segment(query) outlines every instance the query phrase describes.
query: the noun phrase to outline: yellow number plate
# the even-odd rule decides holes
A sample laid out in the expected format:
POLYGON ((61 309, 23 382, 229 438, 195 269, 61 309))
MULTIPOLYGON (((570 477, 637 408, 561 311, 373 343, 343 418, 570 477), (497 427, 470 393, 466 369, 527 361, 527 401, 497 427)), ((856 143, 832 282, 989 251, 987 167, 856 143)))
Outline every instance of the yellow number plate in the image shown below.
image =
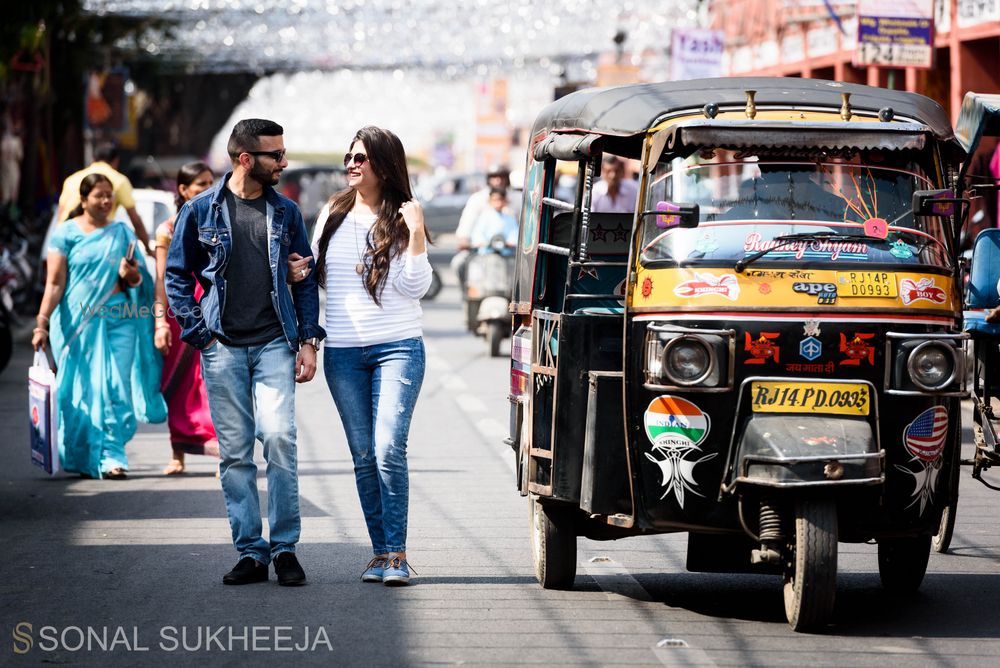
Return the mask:
POLYGON ((897 297, 896 276, 890 272, 864 271, 850 271, 848 272, 837 272, 838 292, 838 297, 897 297))
POLYGON ((760 381, 751 383, 751 393, 752 411, 757 412, 794 413, 815 413, 865 416, 869 414, 870 406, 869 386, 855 383, 825 383, 817 384, 770 381, 760 381))

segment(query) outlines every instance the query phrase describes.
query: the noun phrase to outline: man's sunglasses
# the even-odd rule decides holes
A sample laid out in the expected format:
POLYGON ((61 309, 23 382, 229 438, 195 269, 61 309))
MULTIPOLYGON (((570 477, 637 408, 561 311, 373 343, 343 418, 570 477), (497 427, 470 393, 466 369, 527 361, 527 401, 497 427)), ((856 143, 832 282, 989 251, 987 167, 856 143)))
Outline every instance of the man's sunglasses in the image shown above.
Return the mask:
POLYGON ((268 151, 245 151, 245 153, 255 156, 265 156, 270 157, 276 162, 280 162, 284 157, 286 153, 286 149, 280 149, 282 150, 268 151))
POLYGON ((359 152, 354 154, 349 153, 345 154, 343 161, 344 166, 346 167, 350 164, 352 160, 356 166, 360 166, 366 162, 368 156, 364 153, 359 152))

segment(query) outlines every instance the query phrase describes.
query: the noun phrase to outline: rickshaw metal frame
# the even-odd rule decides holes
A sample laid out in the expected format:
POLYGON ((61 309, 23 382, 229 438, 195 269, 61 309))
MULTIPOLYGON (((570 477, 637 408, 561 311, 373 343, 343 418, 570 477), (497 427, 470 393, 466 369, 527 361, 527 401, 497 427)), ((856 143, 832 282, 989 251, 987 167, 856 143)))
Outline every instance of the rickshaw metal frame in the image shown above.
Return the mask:
POLYGON ((758 487, 781 488, 821 487, 855 485, 868 485, 881 484, 885 482, 884 468, 885 460, 885 450, 881 448, 878 452, 841 455, 825 455, 786 457, 774 457, 758 455, 747 455, 743 457, 740 466, 740 472, 728 487, 723 487, 723 491, 730 492, 738 483, 750 484, 758 487), (750 463, 786 465, 815 462, 837 462, 859 460, 864 461, 873 459, 879 460, 881 472, 878 477, 819 481, 771 482, 748 478, 750 463))
POLYGON ((968 398, 970 394, 967 384, 967 378, 964 372, 967 356, 967 342, 971 337, 968 332, 961 332, 952 334, 935 332, 923 333, 890 332, 885 333, 885 357, 887 361, 885 368, 883 391, 887 394, 895 396, 928 396, 968 398), (956 359, 956 367, 953 371, 953 377, 947 385, 951 384, 958 380, 959 390, 946 391, 920 390, 916 391, 895 389, 892 383, 893 368, 889 361, 895 348, 892 341, 903 340, 922 340, 930 341, 939 340, 961 341, 961 345, 956 349, 962 352, 960 359, 956 359))
MULTIPOLYGON (((723 477, 720 483, 719 501, 723 499, 724 495, 734 493, 738 481, 734 476, 737 468, 743 467, 735 461, 738 445, 737 441, 740 430, 741 422, 738 418, 734 421, 727 451, 723 477)), ((873 432, 875 446, 879 452, 885 452, 881 444, 881 436, 879 426, 879 410, 878 395, 874 384, 869 381, 857 380, 850 383, 867 385, 870 390, 871 415, 867 416, 873 432)), ((747 386, 754 381, 804 383, 803 378, 788 376, 747 376, 740 385, 734 414, 740 417, 744 398, 749 393, 747 386)), ((831 384, 846 382, 841 379, 808 378, 808 383, 831 384)), ((828 460, 852 459, 849 455, 825 456, 820 459, 828 460)), ((765 485, 760 482, 746 483, 764 487, 775 487, 779 485, 765 485)), ((809 483, 814 486, 828 486, 826 481, 809 483)), ((881 460, 882 477, 884 482, 884 456, 881 460)), ((752 408, 746 415, 753 415, 752 408)), ((800 488, 806 485, 795 485, 800 488)))
POLYGON ((685 336, 709 335, 727 339, 728 357, 727 367, 724 371, 726 375, 726 384, 710 387, 700 387, 696 384, 692 385, 672 385, 643 382, 643 388, 655 391, 676 391, 714 393, 726 392, 734 390, 736 348, 735 341, 736 331, 732 329, 700 329, 671 324, 658 325, 654 320, 647 327, 647 340, 644 345, 648 342, 649 332, 670 333, 685 336))

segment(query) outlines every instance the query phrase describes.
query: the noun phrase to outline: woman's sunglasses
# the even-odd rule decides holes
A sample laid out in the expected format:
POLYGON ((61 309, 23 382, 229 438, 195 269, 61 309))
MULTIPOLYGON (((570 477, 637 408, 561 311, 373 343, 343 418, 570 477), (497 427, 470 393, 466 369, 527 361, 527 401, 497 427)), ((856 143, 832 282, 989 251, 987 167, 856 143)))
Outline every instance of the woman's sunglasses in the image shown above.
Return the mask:
POLYGON ((360 166, 366 162, 368 156, 364 153, 359 152, 354 154, 349 153, 345 154, 343 161, 344 166, 346 167, 353 161, 356 166, 360 166))

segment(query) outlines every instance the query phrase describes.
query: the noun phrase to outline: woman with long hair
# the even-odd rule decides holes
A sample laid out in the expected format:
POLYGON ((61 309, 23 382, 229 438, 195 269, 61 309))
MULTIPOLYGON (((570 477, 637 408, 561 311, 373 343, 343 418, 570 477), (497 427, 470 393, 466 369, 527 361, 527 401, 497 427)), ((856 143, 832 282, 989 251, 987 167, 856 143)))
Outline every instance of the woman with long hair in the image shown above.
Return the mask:
POLYGON ((344 427, 353 460, 357 487, 374 555, 362 574, 362 581, 398 585, 409 583, 410 571, 406 558, 408 499, 407 439, 413 411, 423 379, 425 363, 419 300, 430 286, 432 270, 425 250, 429 237, 424 227, 422 209, 412 195, 403 146, 396 134, 375 126, 359 129, 345 158, 348 188, 333 197, 320 217, 322 228, 315 250, 319 284, 326 289, 326 332, 324 366, 326 379, 344 427))
POLYGON ((113 201, 112 182, 97 172, 82 179, 79 191, 81 202, 67 222, 56 229, 48 249, 46 285, 31 343, 37 351, 49 343, 56 362, 58 441, 62 468, 91 478, 125 479, 128 463, 124 447, 136 431, 137 421, 163 422, 166 408, 158 387, 161 361, 153 346, 153 321, 147 316, 153 300, 153 284, 138 249, 137 236, 126 223, 111 220, 113 201))
MULTIPOLYGON (((173 234, 175 215, 156 227, 156 300, 154 312, 156 318, 155 345, 164 357, 161 391, 167 403, 172 459, 163 471, 163 475, 176 475, 185 472, 185 454, 219 456, 219 444, 209 411, 208 398, 201 372, 200 352, 180 339, 180 326, 168 309, 164 281, 167 253, 173 234)), ((175 203, 178 212, 184 203, 210 188, 214 181, 214 175, 207 163, 196 161, 182 165, 177 174, 175 203)), ((203 290, 199 283, 195 286, 195 298, 200 300, 203 290)))

